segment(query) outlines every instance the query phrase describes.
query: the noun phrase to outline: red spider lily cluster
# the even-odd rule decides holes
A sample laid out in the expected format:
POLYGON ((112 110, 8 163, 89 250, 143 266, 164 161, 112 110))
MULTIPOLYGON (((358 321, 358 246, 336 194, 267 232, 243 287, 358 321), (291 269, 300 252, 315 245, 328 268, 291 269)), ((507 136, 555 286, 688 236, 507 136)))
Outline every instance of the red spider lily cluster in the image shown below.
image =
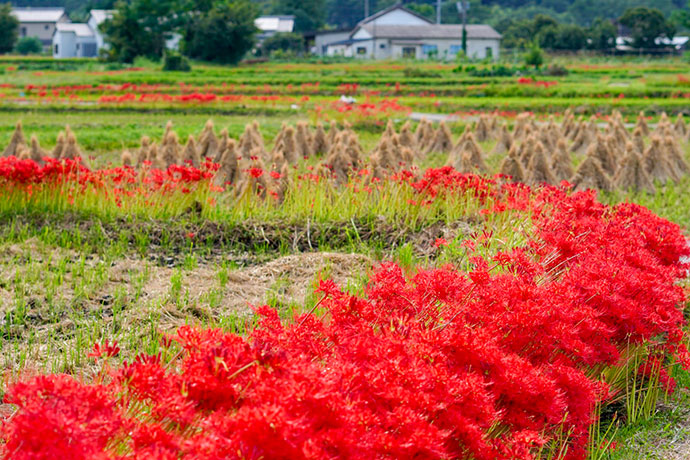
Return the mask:
POLYGON ((379 119, 384 120, 395 115, 408 114, 413 110, 409 107, 401 105, 396 98, 387 98, 371 99, 368 95, 364 101, 359 103, 355 102, 350 103, 340 100, 333 101, 326 107, 317 104, 314 109, 317 118, 323 118, 327 119, 332 118, 331 115, 335 118, 372 119, 379 119))
POLYGON ((518 84, 525 85, 529 85, 539 87, 548 88, 552 86, 558 85, 558 81, 547 81, 535 80, 530 77, 520 77, 517 81, 518 84))
MULTIPOLYGON (((526 193, 509 193, 534 223, 530 238, 522 245, 486 258, 470 253, 474 269, 467 273, 450 266, 405 275, 396 264, 384 264, 371 277, 364 296, 347 295, 331 281, 322 281, 317 292, 323 297, 309 312, 282 323, 276 310, 265 306, 256 309, 260 324, 244 336, 186 326, 162 341, 163 355, 143 355, 114 369, 104 365, 104 376, 93 384, 65 375, 42 375, 11 386, 4 401, 19 407, 15 415, 1 426, 2 454, 7 459, 67 458, 74 459, 215 459, 308 458, 533 459, 541 447, 555 442, 568 459, 585 459, 589 428, 595 419, 594 406, 621 390, 598 380, 602 366, 617 366, 626 347, 644 343, 652 350, 651 359, 640 371, 663 367, 672 357, 687 366, 690 360, 682 339, 684 291, 676 284, 688 268, 679 261, 690 253, 679 227, 632 203, 609 207, 598 203, 593 192, 570 193, 567 189, 547 187, 532 191, 522 186, 526 193), (327 312, 323 317, 313 314, 319 306, 327 312)), ((428 174, 418 186, 437 195, 444 182, 450 187, 473 187, 448 170, 428 174)), ((498 184, 476 183, 489 196, 500 196, 498 184)), ((111 343, 95 349, 94 354, 104 356, 116 353, 111 343)))
POLYGON ((207 161, 199 169, 189 165, 172 165, 164 170, 152 168, 150 164, 140 171, 127 166, 93 170, 86 167, 79 158, 58 160, 46 157, 42 165, 30 159, 22 160, 12 156, 0 158, 0 196, 11 193, 24 192, 29 196, 41 190, 52 192, 56 191, 68 195, 70 203, 74 203, 75 196, 102 192, 105 196, 114 200, 120 206, 124 196, 146 199, 152 193, 169 193, 174 192, 189 193, 201 186, 212 188, 211 180, 220 165, 207 161))

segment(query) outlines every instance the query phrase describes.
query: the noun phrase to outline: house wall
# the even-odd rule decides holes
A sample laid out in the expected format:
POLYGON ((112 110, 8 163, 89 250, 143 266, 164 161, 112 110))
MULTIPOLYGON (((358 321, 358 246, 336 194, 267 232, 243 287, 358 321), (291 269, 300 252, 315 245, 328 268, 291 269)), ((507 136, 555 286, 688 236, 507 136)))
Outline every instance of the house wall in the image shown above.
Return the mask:
MULTIPOLYGON (((353 57, 368 59, 403 59, 403 48, 415 47, 415 59, 426 59, 434 56, 428 53, 428 46, 436 46, 435 58, 443 60, 455 60, 458 51, 462 48, 462 38, 449 38, 447 39, 415 39, 411 40, 395 39, 380 39, 357 42, 352 45, 352 53, 353 57), (365 48, 365 53, 361 54, 357 52, 357 48, 365 48), (375 51, 371 52, 373 46, 375 51)), ((493 59, 497 59, 499 55, 499 40, 491 39, 467 39, 468 56, 479 59, 487 58, 487 48, 491 48, 493 59)))
POLYGON ((104 39, 103 35, 101 33, 98 28, 98 25, 96 21, 93 17, 94 16, 89 16, 89 20, 87 23, 91 28, 94 32, 95 37, 97 45, 97 49, 99 50, 105 46, 104 39))
POLYGON ((63 58, 76 57, 76 34, 72 32, 56 32, 53 37, 52 44, 52 52, 54 58, 63 58), (57 46, 57 54, 56 51, 56 44, 57 46))
POLYGON ((492 56, 494 60, 498 59, 500 50, 500 40, 496 39, 468 39, 467 44, 467 53, 468 57, 482 59, 487 58, 487 53, 486 48, 491 48, 492 52, 492 56))
MULTIPOLYGON (((19 32, 19 38, 28 37, 38 37, 46 48, 48 46, 52 43, 52 38, 56 28, 56 23, 50 22, 46 22, 36 23, 33 22, 29 23, 20 23, 19 32)), ((70 22, 65 16, 58 22, 70 22)))
POLYGON ((95 37, 88 37, 78 36, 73 32, 64 31, 62 32, 56 32, 53 38, 52 45, 53 58, 93 57, 97 56, 97 47, 95 37), (56 44, 58 48, 58 53, 55 52, 55 48, 56 44))
POLYGON ((351 31, 345 31, 341 32, 325 33, 315 35, 314 48, 314 54, 321 56, 327 53, 326 47, 331 43, 342 41, 348 39, 351 31))

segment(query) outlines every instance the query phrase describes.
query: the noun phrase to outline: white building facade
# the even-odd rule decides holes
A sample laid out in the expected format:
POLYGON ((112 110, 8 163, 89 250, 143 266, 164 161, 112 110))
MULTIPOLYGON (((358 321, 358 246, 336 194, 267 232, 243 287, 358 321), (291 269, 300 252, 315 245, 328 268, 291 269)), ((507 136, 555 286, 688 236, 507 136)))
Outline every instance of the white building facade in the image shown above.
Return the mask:
POLYGON ((103 36, 99 29, 100 24, 110 17, 113 12, 105 10, 91 10, 87 23, 78 23, 58 24, 52 37, 52 53, 54 58, 97 57, 102 49, 106 46, 103 36))
MULTIPOLYGON (((462 48, 463 27, 459 25, 451 25, 435 24, 398 4, 361 21, 347 38, 327 42, 327 31, 316 35, 316 53, 331 56, 339 56, 369 59, 433 59, 454 60, 462 48), (323 39, 318 42, 323 33, 323 39)), ((499 58, 501 35, 488 25, 467 25, 467 57, 480 59, 491 58, 495 59, 499 58)))

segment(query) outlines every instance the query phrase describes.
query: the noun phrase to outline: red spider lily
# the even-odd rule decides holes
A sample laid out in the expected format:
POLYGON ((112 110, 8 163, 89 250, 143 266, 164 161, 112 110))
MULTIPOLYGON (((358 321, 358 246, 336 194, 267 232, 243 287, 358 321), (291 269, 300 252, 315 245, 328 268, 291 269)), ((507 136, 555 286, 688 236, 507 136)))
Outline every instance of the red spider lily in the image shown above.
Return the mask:
POLYGON ((448 246, 448 242, 446 239, 442 238, 436 238, 434 242, 434 247, 438 249, 439 248, 443 246, 448 246))
POLYGON ((259 178, 264 174, 264 170, 260 168, 250 168, 246 171, 254 178, 259 178))
POLYGON ((98 358, 105 357, 114 357, 118 355, 120 351, 120 347, 118 346, 117 342, 109 343, 107 339, 102 345, 95 343, 92 352, 87 356, 90 357, 98 358))
MULTIPOLYGON (((177 330, 175 365, 163 363, 164 353, 153 356, 142 355, 110 372, 108 382, 87 384, 66 375, 40 376, 11 386, 5 401, 18 406, 18 412, 0 427, 0 452, 4 458, 192 458, 196 459, 287 458, 421 458, 532 459, 547 441, 563 439, 567 459, 585 459, 595 407, 618 389, 596 379, 602 367, 620 365, 622 353, 631 345, 646 344, 653 354, 638 372, 649 374, 674 357, 686 365, 690 364, 684 344, 683 289, 675 283, 686 276, 687 265, 681 261, 690 251, 679 227, 629 202, 611 208, 598 202, 594 193, 547 187, 533 190, 523 185, 507 185, 442 168, 428 171, 419 183, 396 182, 414 188, 422 199, 465 190, 485 199, 488 207, 500 201, 505 208, 529 217, 532 225, 524 244, 485 258, 473 251, 494 237, 490 232, 476 232, 472 244, 464 244, 474 269, 467 273, 451 267, 418 270, 409 277, 397 264, 384 264, 372 273, 363 296, 350 295, 331 281, 320 281, 318 290, 324 297, 310 311, 283 322, 277 310, 264 306, 256 309, 260 324, 243 335, 186 327, 177 330), (313 314, 319 306, 328 313, 323 317, 313 314)), ((672 380, 663 372, 659 382, 672 390, 672 380)), ((161 346, 173 346, 168 337, 161 346)))

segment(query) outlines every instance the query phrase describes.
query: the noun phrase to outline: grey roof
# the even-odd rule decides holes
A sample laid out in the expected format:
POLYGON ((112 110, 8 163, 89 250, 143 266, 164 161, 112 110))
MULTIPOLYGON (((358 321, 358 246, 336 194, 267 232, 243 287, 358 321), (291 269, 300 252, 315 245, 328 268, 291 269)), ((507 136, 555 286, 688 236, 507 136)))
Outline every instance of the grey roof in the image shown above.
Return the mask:
MULTIPOLYGON (((380 25, 366 24, 360 27, 373 36, 377 38, 408 39, 429 39, 462 38, 462 25, 435 24, 429 25, 380 25)), ((500 39, 501 35, 490 26, 481 24, 466 25, 467 33, 467 37, 471 39, 500 39)), ((352 32, 354 34, 359 28, 352 32)))
POLYGON ((367 39, 355 39, 349 38, 351 39, 347 39, 329 43, 325 46, 349 45, 351 45, 359 42, 370 41, 367 39))
POLYGON ((357 28, 364 25, 392 11, 400 9, 408 13, 421 19, 430 24, 434 24, 430 20, 423 16, 405 7, 399 2, 391 6, 378 12, 363 19, 354 27, 357 28))
POLYGON ((90 12, 90 17, 94 19, 94 21, 98 26, 106 20, 112 18, 114 10, 92 9, 90 12))
POLYGON ((43 23, 45 22, 50 23, 59 21, 65 14, 65 9, 60 7, 54 7, 38 8, 27 7, 23 8, 12 8, 12 14, 17 17, 20 23, 43 23))
POLYGON ((88 24, 80 23, 68 23, 64 24, 58 23, 56 25, 56 29, 55 33, 64 32, 71 32, 80 37, 90 37, 94 36, 94 32, 88 24))

